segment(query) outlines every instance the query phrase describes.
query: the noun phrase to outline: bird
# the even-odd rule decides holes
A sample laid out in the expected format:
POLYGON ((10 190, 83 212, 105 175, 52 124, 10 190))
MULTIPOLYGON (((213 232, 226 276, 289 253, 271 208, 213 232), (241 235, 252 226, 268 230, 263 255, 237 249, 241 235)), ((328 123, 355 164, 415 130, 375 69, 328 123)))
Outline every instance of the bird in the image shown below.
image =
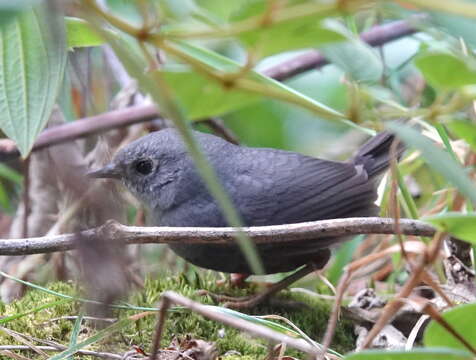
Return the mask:
MULTIPOLYGON (((380 210, 375 204, 377 197, 377 187, 382 174, 388 169, 391 158, 390 148, 395 136, 388 132, 380 132, 358 149, 354 156, 343 162, 320 159, 295 152, 269 148, 257 148, 233 144, 215 135, 193 131, 193 135, 230 198, 245 226, 277 225, 338 218, 376 216, 380 210)), ((166 128, 146 135, 120 149, 111 162, 102 168, 90 172, 88 176, 96 178, 111 178, 120 180, 133 195, 148 208, 152 225, 178 227, 225 227, 229 225, 220 207, 200 175, 178 131, 172 128, 166 128)), ((267 274, 293 271, 306 264, 314 264, 307 270, 322 268, 328 261, 331 248, 344 241, 347 237, 323 237, 276 243, 257 244, 257 250, 267 274)), ((187 244, 169 244, 175 254, 200 267, 228 273, 252 274, 252 270, 238 246, 234 244, 187 244)), ((403 151, 403 146, 396 146, 395 156, 399 157, 403 151)))

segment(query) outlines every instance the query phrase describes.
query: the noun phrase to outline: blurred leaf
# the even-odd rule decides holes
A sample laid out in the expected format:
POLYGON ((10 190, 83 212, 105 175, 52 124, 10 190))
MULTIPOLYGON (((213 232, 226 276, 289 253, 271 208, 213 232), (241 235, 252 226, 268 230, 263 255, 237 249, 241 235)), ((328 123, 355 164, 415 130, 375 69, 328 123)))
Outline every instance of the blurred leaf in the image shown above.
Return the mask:
MULTIPOLYGON (((457 333, 458 333, 470 344, 474 347, 476 347, 476 328, 474 325, 476 317, 476 303, 470 304, 460 305, 446 311, 442 314, 443 319, 447 321, 457 333)), ((435 321, 431 321, 425 331, 423 339, 425 346, 440 346, 463 350, 467 351, 466 347, 462 344, 442 326, 435 321)))
POLYGON ((387 125, 389 129, 397 135, 407 146, 416 148, 421 154, 431 168, 441 174, 448 181, 458 188, 459 191, 467 197, 474 203, 476 203, 476 185, 469 179, 464 170, 449 154, 438 147, 429 139, 412 128, 399 122, 392 122, 387 125))
POLYGON ((445 348, 417 348, 410 351, 386 350, 367 350, 356 353, 352 353, 344 357, 344 360, 470 360, 474 358, 469 353, 445 348))
MULTIPOLYGON (((138 10, 137 6, 138 2, 129 0, 106 0, 105 2, 109 11, 134 24, 138 26, 142 25, 142 17, 138 10)), ((182 2, 179 0, 177 0, 177 2, 182 2)))
POLYGON ((0 26, 12 21, 23 11, 28 10, 32 6, 38 4, 39 0, 0 0, 0 26))
POLYGON ((23 317, 27 315, 33 314, 46 309, 51 308, 57 307, 57 306, 68 303, 72 301, 71 299, 61 299, 63 300, 59 300, 52 302, 51 302, 44 304, 39 305, 38 307, 21 312, 18 312, 13 315, 7 316, 0 318, 0 324, 7 324, 8 322, 16 320, 23 317))
POLYGON ((463 38, 467 44, 474 48, 476 47, 476 33, 474 30, 476 27, 476 20, 471 19, 461 16, 440 12, 431 12, 431 18, 432 22, 438 26, 442 27, 445 31, 457 38, 463 38))
POLYGON ((214 0, 196 0, 197 5, 205 9, 216 16, 224 20, 228 20, 232 13, 236 11, 240 6, 243 6, 243 2, 232 1, 214 0))
POLYGON ((466 121, 456 120, 446 124, 449 129, 452 132, 460 138, 466 141, 471 147, 476 152, 476 124, 466 121))
POLYGON ((415 64, 422 73, 426 80, 433 86, 438 88, 447 89, 457 88, 462 86, 476 83, 476 69, 469 66, 467 61, 464 60, 448 53, 442 53, 433 52, 420 55, 415 59, 415 64))
POLYGON ((325 44, 344 41, 346 37, 338 32, 328 28, 324 22, 318 20, 332 11, 327 11, 319 15, 314 14, 297 18, 292 20, 254 29, 246 32, 240 33, 238 37, 251 51, 256 51, 257 54, 262 57, 285 51, 321 46, 325 44))
POLYGON ((383 72, 383 65, 381 60, 376 51, 347 29, 343 25, 336 21, 328 21, 327 23, 329 28, 339 33, 347 39, 347 42, 322 47, 320 50, 326 58, 350 75, 352 79, 362 82, 377 82, 381 79, 383 72))
POLYGON ((165 67, 161 70, 165 80, 172 90, 188 118, 192 120, 201 119, 213 116, 217 116, 235 110, 259 100, 261 96, 233 89, 225 90, 219 83, 212 81, 207 77, 187 67, 165 67))
POLYGON ((82 19, 71 17, 65 17, 66 24, 67 40, 67 44, 69 48, 80 47, 85 47, 98 46, 104 44, 105 42, 92 28, 89 23, 82 19))
POLYGON ((443 231, 447 232, 459 239, 467 241, 476 244, 476 213, 466 213, 466 214, 455 212, 449 212, 437 215, 423 218, 425 219, 421 219, 434 225, 439 229, 443 231))
MULTIPOLYGON (((77 317, 74 324, 73 329, 72 329, 70 338, 69 347, 70 348, 74 347, 77 343, 78 337, 80 334, 82 324, 83 320, 83 313, 80 313, 77 317)), ((67 359, 69 360, 73 360, 72 356, 67 359)))
POLYGON ((339 247, 336 253, 333 257, 332 266, 326 271, 326 277, 332 284, 337 285, 346 265, 352 260, 352 257, 356 250, 358 246, 361 242, 365 235, 359 235, 354 237, 351 241, 346 242, 339 247))
MULTIPOLYGON (((81 342, 71 346, 67 349, 49 358, 51 360, 58 360, 65 359, 73 355, 82 349, 103 339, 122 329, 130 324, 135 321, 133 316, 120 320, 109 326, 103 329, 98 331, 93 335, 81 341, 81 342)), ((144 315, 147 313, 143 313, 144 315)))
MULTIPOLYGON (((230 85, 226 85, 220 80, 210 81, 210 76, 183 67, 181 71, 162 71, 167 82, 176 95, 177 99, 183 107, 188 117, 194 119, 218 115, 244 106, 252 102, 260 100, 263 96, 283 100, 293 104, 301 106, 323 117, 334 119, 344 117, 340 113, 276 81, 251 70, 230 81, 230 85)), ((181 41, 174 43, 173 51, 186 57, 186 61, 205 69, 209 72, 231 74, 238 72, 241 68, 239 64, 214 52, 181 41)))
POLYGON ((21 183, 23 178, 22 175, 13 169, 2 163, 0 163, 0 177, 7 179, 17 184, 21 183))
POLYGON ((0 110, 2 116, 0 120, 0 127, 5 134, 16 142, 22 156, 28 155, 34 141, 39 133, 47 123, 61 84, 66 62, 66 48, 63 18, 55 14, 48 13, 46 8, 38 7, 32 10, 21 13, 14 21, 2 25, 0 31, 0 40, 2 44, 0 51, 0 110))
POLYGON ((422 8, 425 9, 440 11, 451 14, 455 14, 470 17, 476 18, 476 5, 470 1, 462 0, 453 0, 449 1, 445 0, 430 0, 432 1, 424 0, 405 0, 406 3, 410 3, 422 8))
POLYGON ((9 211, 11 208, 10 200, 7 192, 5 188, 5 186, 1 181, 0 183, 0 207, 4 210, 9 211))

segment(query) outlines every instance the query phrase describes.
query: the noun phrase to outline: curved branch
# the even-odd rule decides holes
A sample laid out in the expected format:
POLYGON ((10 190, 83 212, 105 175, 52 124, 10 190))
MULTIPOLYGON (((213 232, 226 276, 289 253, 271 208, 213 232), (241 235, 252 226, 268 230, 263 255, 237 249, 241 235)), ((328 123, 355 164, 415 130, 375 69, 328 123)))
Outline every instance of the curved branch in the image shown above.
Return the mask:
MULTIPOLYGON (((143 227, 125 226, 114 221, 110 221, 99 227, 91 229, 75 234, 65 234, 61 235, 19 239, 0 239, 0 255, 22 255, 63 251, 75 249, 82 238, 91 239, 99 237, 113 241, 121 241, 128 244, 163 243, 218 244, 228 245, 235 244, 234 236, 238 232, 233 228, 228 227, 222 228, 163 227, 143 227)), ((395 221, 390 218, 369 217, 336 219, 293 224, 243 228, 244 232, 257 244, 290 242, 308 239, 326 239, 326 247, 329 243, 329 238, 363 234, 395 234, 395 221)), ((406 219, 401 219, 399 225, 401 233, 405 235, 424 236, 432 236, 436 232, 435 228, 421 221, 406 219)))
MULTIPOLYGON (((112 111, 101 114, 44 130, 39 136, 33 147, 33 151, 73 139, 105 131, 114 128, 131 125, 135 123, 152 120, 160 116, 154 105, 138 105, 125 109, 112 111)), ((329 63, 318 51, 310 50, 295 56, 263 71, 263 75, 282 81, 303 72, 313 69, 317 69, 329 63)), ((361 34, 361 38, 370 45, 379 46, 397 39, 416 33, 418 30, 414 23, 425 19, 426 15, 419 14, 406 21, 395 21, 387 24, 375 26, 361 34)), ((14 142, 8 139, 1 139, 0 144, 0 162, 15 158, 20 155, 14 142)))

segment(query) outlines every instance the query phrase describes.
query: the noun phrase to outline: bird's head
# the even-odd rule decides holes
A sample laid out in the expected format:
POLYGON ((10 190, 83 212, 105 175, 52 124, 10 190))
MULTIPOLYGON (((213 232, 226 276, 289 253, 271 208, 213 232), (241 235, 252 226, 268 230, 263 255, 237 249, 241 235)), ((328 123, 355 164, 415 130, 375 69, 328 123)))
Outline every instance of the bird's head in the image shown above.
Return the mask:
POLYGON ((176 131, 171 129, 166 129, 149 134, 127 145, 118 152, 110 163, 99 169, 88 172, 88 176, 94 178, 109 178, 121 180, 128 189, 142 202, 150 208, 162 207, 170 201, 172 187, 167 186, 177 181, 186 155, 186 150, 176 131))

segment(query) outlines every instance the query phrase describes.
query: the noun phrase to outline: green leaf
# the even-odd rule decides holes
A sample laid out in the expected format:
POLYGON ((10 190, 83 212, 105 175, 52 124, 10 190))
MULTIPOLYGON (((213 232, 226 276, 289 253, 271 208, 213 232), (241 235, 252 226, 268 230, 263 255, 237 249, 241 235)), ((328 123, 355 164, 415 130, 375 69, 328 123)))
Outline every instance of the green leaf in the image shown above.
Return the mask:
POLYGON ((383 64, 376 51, 347 29, 341 24, 336 21, 327 21, 328 27, 339 33, 347 39, 346 42, 322 47, 320 50, 327 59, 339 67, 345 72, 350 75, 352 79, 362 82, 368 82, 372 83, 377 82, 381 79, 383 72, 383 64))
POLYGON ((77 352, 88 346, 93 344, 105 338, 127 326, 134 321, 127 318, 119 321, 113 324, 108 327, 97 332, 93 335, 61 352, 60 353, 49 358, 51 360, 58 360, 65 359, 73 355, 77 352))
POLYGON ((49 118, 61 84, 66 62, 66 48, 63 18, 47 12, 45 7, 38 7, 28 11, 23 12, 15 20, 0 26, 0 114, 0 128, 5 134, 16 142, 23 157, 27 156, 37 136, 46 124, 49 118))
POLYGON ((449 154, 438 147, 429 139, 410 127, 399 122, 388 123, 388 128, 393 132, 408 146, 418 149, 428 165, 434 170, 442 175, 448 181, 458 188, 458 190, 476 204, 476 186, 470 178, 466 175, 465 171, 449 154))
MULTIPOLYGON (((447 311, 442 314, 443 319, 447 321, 457 333, 459 333, 471 346, 476 347, 476 328, 474 325, 476 317, 476 303, 471 304, 461 305, 447 311)), ((441 346, 468 351, 464 345, 439 324, 435 321, 431 321, 425 331, 423 339, 425 346, 441 346)))
POLYGON ((438 348, 426 348, 422 349, 418 348, 410 351, 371 350, 363 351, 356 353, 352 353, 344 357, 344 360, 470 360, 474 358, 469 353, 455 350, 454 349, 438 348))
POLYGON ((89 23, 82 19, 71 17, 65 17, 66 26, 67 40, 67 44, 69 48, 82 47, 88 47, 97 46, 101 45, 105 43, 104 39, 101 37, 94 31, 89 23))
POLYGON ((426 80, 434 87, 444 89, 451 89, 458 88, 465 85, 476 84, 476 67, 469 66, 469 59, 465 58, 457 57, 451 54, 442 52, 430 52, 418 56, 415 60, 415 64, 422 73, 426 80))
POLYGON ((466 121, 459 120, 455 120, 445 125, 450 129, 450 131, 468 143, 475 152, 476 150, 476 124, 466 121))
POLYGON ((443 214, 427 217, 426 216, 423 220, 430 223, 434 225, 439 229, 443 231, 447 232, 459 239, 467 241, 476 244, 476 213, 470 213, 464 214, 456 212, 448 212, 443 214))
POLYGON ((175 53, 180 53, 185 61, 206 70, 199 71, 186 68, 175 68, 175 70, 161 70, 167 83, 174 92, 177 99, 188 117, 194 119, 219 115, 239 108, 261 99, 265 96, 286 101, 293 104, 301 106, 321 116, 332 119, 343 118, 343 115, 327 106, 276 81, 251 70, 239 77, 236 82, 232 82, 227 86, 222 81, 211 77, 203 72, 211 73, 232 74, 238 72, 241 68, 239 64, 214 52, 177 40, 173 45, 175 53), (239 79, 244 79, 251 90, 240 86, 239 79))

